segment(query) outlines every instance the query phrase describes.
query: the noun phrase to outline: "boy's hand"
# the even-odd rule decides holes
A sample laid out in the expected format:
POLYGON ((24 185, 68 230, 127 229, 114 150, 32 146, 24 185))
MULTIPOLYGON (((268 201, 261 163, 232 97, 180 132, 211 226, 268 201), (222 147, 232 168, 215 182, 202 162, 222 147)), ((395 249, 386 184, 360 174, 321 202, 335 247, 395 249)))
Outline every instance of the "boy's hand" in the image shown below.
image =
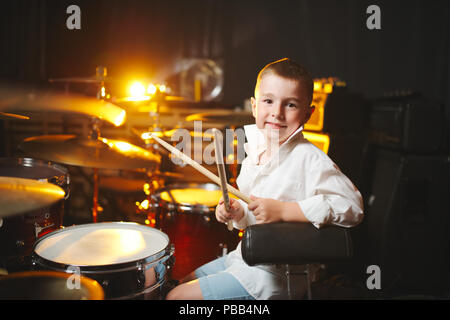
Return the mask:
POLYGON ((282 216, 284 208, 285 203, 281 201, 276 200, 267 198, 259 198, 252 195, 250 197, 253 201, 248 204, 248 209, 252 211, 256 219, 257 223, 268 223, 282 221, 282 216))
POLYGON ((230 220, 237 222, 242 219, 242 218, 244 214, 244 209, 240 203, 235 199, 230 197, 230 210, 228 213, 226 210, 223 197, 219 200, 219 204, 216 207, 216 213, 215 211, 217 221, 221 222, 222 223, 226 223, 230 220))

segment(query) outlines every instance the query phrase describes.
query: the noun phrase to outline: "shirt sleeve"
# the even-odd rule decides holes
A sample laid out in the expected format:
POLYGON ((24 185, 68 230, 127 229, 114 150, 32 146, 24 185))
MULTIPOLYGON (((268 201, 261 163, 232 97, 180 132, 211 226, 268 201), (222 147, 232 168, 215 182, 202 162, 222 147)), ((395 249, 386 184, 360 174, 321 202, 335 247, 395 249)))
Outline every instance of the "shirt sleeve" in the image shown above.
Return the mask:
POLYGON ((361 194, 349 179, 332 163, 321 160, 314 169, 309 172, 306 181, 307 189, 305 194, 310 195, 305 199, 298 202, 305 216, 315 227, 319 228, 327 224, 330 224, 345 227, 351 227, 361 223, 363 216, 363 203, 361 194))

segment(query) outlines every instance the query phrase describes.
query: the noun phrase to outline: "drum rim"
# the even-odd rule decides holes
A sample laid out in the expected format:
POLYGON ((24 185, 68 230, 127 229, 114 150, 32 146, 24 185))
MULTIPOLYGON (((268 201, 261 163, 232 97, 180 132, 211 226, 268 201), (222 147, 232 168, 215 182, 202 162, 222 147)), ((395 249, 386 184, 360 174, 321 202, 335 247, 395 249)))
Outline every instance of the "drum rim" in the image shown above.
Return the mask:
POLYGON ((141 267, 146 269, 147 266, 158 263, 167 255, 168 259, 173 252, 168 235, 160 230, 132 222, 101 222, 99 223, 91 223, 71 226, 62 228, 51 232, 38 239, 33 246, 32 257, 33 264, 38 264, 41 266, 50 268, 56 270, 64 270, 64 273, 70 267, 78 267, 84 273, 105 273, 120 272, 135 269, 141 267), (37 246, 51 236, 70 230, 79 229, 89 226, 101 226, 102 224, 115 225, 121 225, 123 226, 130 225, 146 228, 146 230, 152 230, 152 232, 156 232, 164 236, 168 242, 166 246, 161 250, 151 255, 144 258, 120 263, 99 265, 81 265, 61 263, 47 259, 39 255, 36 251, 37 246))
MULTIPOLYGON (((6 276, 0 278, 0 282, 5 281, 17 279, 21 279, 42 277, 55 278, 62 278, 67 280, 72 275, 69 273, 54 271, 45 271, 39 270, 37 271, 27 271, 12 273, 6 276)), ((80 275, 80 285, 86 288, 89 295, 89 300, 104 300, 104 291, 102 286, 95 280, 85 276, 80 275)))
POLYGON ((174 183, 156 190, 153 196, 162 204, 171 204, 176 206, 178 210, 185 212, 190 209, 199 209, 202 211, 207 211, 211 212, 215 210, 211 209, 213 208, 203 204, 194 204, 182 202, 179 203, 174 201, 168 201, 161 198, 161 192, 168 192, 169 196, 174 200, 170 193, 171 190, 196 188, 205 190, 212 191, 220 190, 220 188, 217 184, 206 182, 208 183, 174 183), (207 186, 207 188, 199 188, 199 186, 207 186))

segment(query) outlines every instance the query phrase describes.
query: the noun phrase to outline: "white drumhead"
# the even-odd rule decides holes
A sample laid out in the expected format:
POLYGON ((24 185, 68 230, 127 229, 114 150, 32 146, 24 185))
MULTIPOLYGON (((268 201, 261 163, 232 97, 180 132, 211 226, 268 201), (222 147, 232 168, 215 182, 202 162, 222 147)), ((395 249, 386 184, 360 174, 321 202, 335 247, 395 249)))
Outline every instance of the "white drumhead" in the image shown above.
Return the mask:
POLYGON ((124 263, 143 259, 151 256, 165 249, 169 242, 167 235, 160 231, 149 227, 131 223, 100 223, 75 226, 56 232, 41 240, 36 246, 34 250, 36 254, 45 259, 62 264, 77 266, 97 266, 124 263))

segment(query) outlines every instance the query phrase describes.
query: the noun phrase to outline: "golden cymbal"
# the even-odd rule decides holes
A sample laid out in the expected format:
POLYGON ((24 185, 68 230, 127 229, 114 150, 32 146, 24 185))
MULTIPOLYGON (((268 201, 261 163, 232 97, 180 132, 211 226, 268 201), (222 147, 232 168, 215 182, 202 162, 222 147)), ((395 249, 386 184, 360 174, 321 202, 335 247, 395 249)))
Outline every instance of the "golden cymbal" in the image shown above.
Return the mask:
POLYGON ((50 183, 32 179, 19 178, 13 177, 0 177, 0 217, 2 218, 18 214, 24 213, 28 211, 39 209, 50 205, 64 198, 65 194, 64 190, 57 186, 50 183))
POLYGON ((24 120, 28 120, 31 119, 27 116, 16 114, 1 112, 0 113, 0 119, 13 119, 24 120))
POLYGON ((0 84, 0 111, 5 112, 30 111, 35 112, 43 112, 45 111, 81 114, 104 120, 116 126, 120 126, 125 122, 126 116, 125 110, 111 103, 94 98, 73 94, 55 93, 29 88, 14 87, 0 84))
POLYGON ((227 110, 224 109, 220 110, 215 110, 207 112, 194 114, 187 116, 185 120, 190 122, 193 121, 200 121, 222 125, 241 126, 249 124, 253 124, 255 120, 251 112, 247 111, 243 111, 227 110))
POLYGON ((160 157, 154 154, 149 151, 124 141, 102 138, 95 140, 80 137, 73 135, 44 135, 25 139, 19 146, 22 150, 34 157, 70 165, 102 169, 127 169, 146 168, 155 169, 160 162, 160 157))
POLYGON ((79 77, 59 78, 50 78, 49 81, 51 83, 55 83, 59 82, 66 83, 94 83, 111 82, 115 82, 120 80, 108 77, 96 76, 89 76, 87 77, 79 77))

